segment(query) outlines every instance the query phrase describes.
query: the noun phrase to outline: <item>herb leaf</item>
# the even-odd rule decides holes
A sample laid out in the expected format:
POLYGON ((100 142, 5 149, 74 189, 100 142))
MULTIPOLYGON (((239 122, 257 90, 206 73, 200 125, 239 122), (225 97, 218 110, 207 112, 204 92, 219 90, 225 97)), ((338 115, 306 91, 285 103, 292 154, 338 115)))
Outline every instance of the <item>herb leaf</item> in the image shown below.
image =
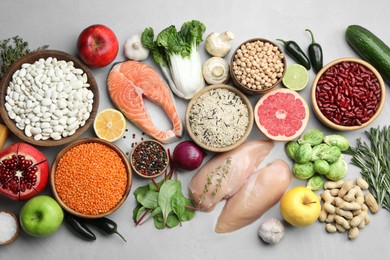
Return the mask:
POLYGON ((370 143, 363 142, 361 138, 357 139, 357 147, 351 147, 347 152, 352 155, 351 163, 361 169, 360 173, 364 179, 368 182, 370 191, 376 199, 377 203, 390 212, 390 128, 386 126, 382 128, 370 128, 369 131, 365 131, 365 135, 366 135, 370 143))
POLYGON ((140 204, 146 208, 150 209, 154 209, 158 207, 158 202, 157 204, 159 193, 155 191, 150 191, 150 190, 145 193, 142 193, 138 194, 137 199, 137 200, 140 204))
POLYGON ((182 219, 182 215, 185 213, 186 199, 183 195, 181 191, 177 191, 172 197, 171 201, 171 205, 173 212, 180 218, 178 219, 182 219))
POLYGON ((23 40, 20 36, 14 36, 13 38, 12 36, 13 44, 10 44, 11 38, 10 38, 0 41, 0 78, 2 78, 7 69, 17 60, 28 53, 40 50, 47 49, 49 45, 45 45, 38 48, 32 51, 28 48, 28 43, 23 40))
POLYGON ((166 221, 166 225, 170 228, 172 228, 180 224, 180 221, 178 217, 177 216, 177 215, 170 213, 172 214, 169 214, 166 221))

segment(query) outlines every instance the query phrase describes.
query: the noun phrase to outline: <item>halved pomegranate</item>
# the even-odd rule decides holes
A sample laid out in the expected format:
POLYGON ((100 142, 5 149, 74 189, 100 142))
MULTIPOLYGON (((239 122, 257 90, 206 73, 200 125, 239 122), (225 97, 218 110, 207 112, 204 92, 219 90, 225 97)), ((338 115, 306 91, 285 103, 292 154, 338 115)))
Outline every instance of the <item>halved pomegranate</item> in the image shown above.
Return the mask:
POLYGON ((25 143, 15 143, 0 151, 0 194, 1 194, 14 200, 26 200, 36 195, 44 189, 48 181, 49 165, 48 161, 45 155, 33 146, 25 143))

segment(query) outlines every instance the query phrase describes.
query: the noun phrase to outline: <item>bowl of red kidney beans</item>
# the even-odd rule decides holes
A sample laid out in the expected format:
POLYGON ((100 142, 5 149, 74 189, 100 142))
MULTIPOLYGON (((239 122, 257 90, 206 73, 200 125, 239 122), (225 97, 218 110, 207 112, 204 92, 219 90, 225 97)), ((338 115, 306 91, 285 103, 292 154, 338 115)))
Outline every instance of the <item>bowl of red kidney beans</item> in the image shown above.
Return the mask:
POLYGON ((382 78, 377 70, 368 63, 360 59, 352 58, 342 58, 329 63, 319 72, 313 82, 311 93, 312 106, 315 113, 319 120, 327 126, 336 130, 345 131, 356 130, 365 127, 374 121, 380 113, 385 103, 385 86, 382 78))

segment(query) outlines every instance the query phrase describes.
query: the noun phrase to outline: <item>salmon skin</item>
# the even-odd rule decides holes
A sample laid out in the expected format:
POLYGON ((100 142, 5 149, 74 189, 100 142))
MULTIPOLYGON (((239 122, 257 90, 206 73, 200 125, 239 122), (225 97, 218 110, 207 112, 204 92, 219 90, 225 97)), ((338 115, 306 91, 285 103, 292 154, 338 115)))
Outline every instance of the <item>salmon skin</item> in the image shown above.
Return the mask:
POLYGON ((168 86, 160 75, 151 67, 143 63, 129 60, 114 65, 109 74, 107 82, 108 86, 108 90, 112 101, 117 108, 134 124, 145 133, 157 140, 163 143, 170 143, 179 139, 183 134, 183 125, 181 120, 171 92, 168 86), (144 104, 144 97, 162 108, 171 122, 173 129, 167 130, 160 130, 152 120, 144 104))

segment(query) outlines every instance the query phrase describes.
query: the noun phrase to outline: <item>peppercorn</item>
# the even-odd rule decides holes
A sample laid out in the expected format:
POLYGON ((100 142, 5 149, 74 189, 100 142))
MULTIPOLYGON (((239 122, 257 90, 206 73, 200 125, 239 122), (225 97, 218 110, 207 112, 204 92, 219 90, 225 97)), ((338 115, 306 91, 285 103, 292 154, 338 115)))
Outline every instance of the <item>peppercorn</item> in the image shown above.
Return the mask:
POLYGON ((168 163, 168 157, 166 152, 163 146, 159 143, 155 141, 148 140, 140 143, 134 148, 131 155, 132 165, 135 170, 141 174, 145 176, 151 176, 156 175, 162 172, 167 167, 168 163))

